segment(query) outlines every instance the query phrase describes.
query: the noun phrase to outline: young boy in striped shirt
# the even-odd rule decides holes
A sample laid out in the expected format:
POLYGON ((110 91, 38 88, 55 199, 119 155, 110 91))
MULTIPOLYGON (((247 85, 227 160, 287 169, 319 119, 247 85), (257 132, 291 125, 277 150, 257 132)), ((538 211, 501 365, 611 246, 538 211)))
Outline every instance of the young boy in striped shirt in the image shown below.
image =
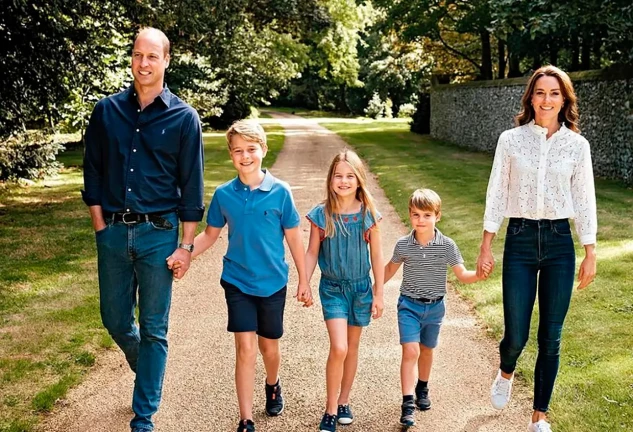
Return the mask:
MULTIPOLYGON (((403 398, 400 422, 402 426, 409 427, 415 424, 415 407, 423 411, 430 409, 431 403, 428 394, 428 384, 433 358, 433 350, 437 346, 440 329, 445 313, 445 301, 447 278, 447 265, 450 265, 460 283, 473 283, 481 280, 474 271, 469 271, 465 268, 460 251, 454 241, 440 232, 435 226, 441 217, 441 200, 437 193, 429 189, 417 189, 409 199, 409 216, 413 230, 410 234, 399 239, 394 249, 393 257, 385 266, 384 283, 390 279, 404 262, 403 278, 398 301, 398 318, 400 341, 402 346, 401 381, 403 398), (416 364, 418 368, 418 379, 416 383, 416 364)), ((490 270, 489 267, 484 269, 486 278, 490 270)))

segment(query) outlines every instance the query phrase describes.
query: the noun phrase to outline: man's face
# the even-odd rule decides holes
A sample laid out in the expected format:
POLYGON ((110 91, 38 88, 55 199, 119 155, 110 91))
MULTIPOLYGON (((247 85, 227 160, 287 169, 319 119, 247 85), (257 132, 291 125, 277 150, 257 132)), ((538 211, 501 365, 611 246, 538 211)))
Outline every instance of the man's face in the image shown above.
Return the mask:
POLYGON ((148 31, 140 34, 136 40, 132 53, 132 71, 136 84, 142 87, 158 87, 162 88, 163 84, 165 71, 169 64, 169 54, 165 55, 161 36, 157 32, 148 31))

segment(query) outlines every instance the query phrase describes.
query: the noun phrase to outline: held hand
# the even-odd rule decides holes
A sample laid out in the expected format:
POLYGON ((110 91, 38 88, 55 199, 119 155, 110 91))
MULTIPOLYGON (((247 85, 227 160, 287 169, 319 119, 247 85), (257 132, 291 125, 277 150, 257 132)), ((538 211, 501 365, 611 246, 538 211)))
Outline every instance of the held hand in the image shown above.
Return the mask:
POLYGON ((596 259, 595 255, 587 255, 583 260, 580 267, 578 274, 578 278, 579 284, 577 287, 578 290, 581 290, 585 288, 591 283, 592 283, 596 275, 597 269, 596 263, 596 259))
POLYGON ((384 300, 382 296, 374 296, 371 309, 372 313, 372 319, 376 319, 380 318, 383 314, 384 308, 384 300))
POLYGON ((313 300, 311 290, 309 285, 305 284, 299 284, 297 290, 295 297, 296 297, 298 301, 303 303, 303 307, 309 307, 313 305, 313 300))
POLYGON ((482 266, 482 274, 479 278, 479 280, 486 280, 489 276, 492 271, 492 265, 489 263, 484 263, 482 266))
POLYGON ((478 278, 483 279, 487 278, 494 269, 494 263, 495 265, 494 257, 490 249, 482 249, 479 255, 477 260, 477 264, 476 273, 478 278))
POLYGON ((172 255, 166 258, 168 268, 174 272, 174 277, 177 279, 181 279, 185 275, 188 270, 190 266, 191 257, 191 253, 186 250, 181 248, 177 248, 172 255))

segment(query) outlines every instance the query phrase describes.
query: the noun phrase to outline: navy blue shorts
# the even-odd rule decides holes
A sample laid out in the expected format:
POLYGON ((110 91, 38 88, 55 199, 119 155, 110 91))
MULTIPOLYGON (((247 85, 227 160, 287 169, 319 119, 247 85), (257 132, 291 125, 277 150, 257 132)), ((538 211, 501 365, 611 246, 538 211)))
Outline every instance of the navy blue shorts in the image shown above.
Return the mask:
POLYGON ((221 279, 220 284, 224 288, 228 311, 228 320, 227 331, 232 332, 250 332, 254 331, 258 335, 268 339, 279 339, 283 334, 283 320, 287 288, 285 286, 275 293, 268 297, 261 297, 249 295, 242 292, 238 287, 221 279))

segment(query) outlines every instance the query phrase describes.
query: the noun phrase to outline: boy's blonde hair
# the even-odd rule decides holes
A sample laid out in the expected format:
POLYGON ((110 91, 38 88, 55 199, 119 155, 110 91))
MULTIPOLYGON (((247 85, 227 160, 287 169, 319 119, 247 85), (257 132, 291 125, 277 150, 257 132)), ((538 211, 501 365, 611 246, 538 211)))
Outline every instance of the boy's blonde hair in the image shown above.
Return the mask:
POLYGON ((357 154, 351 150, 345 149, 335 156, 330 165, 326 181, 327 196, 325 202, 325 212, 326 226, 325 233, 326 237, 335 237, 337 223, 344 231, 344 226, 340 220, 335 220, 334 213, 338 214, 340 207, 338 203, 338 196, 332 189, 331 184, 338 162, 346 162, 352 170, 358 181, 358 188, 356 192, 356 198, 363 204, 363 221, 368 211, 375 221, 377 220, 374 200, 367 187, 367 178, 364 164, 357 154))
POLYGON ((437 216, 441 211, 441 199, 438 194, 434 191, 430 189, 421 188, 414 191, 410 197, 408 205, 409 209, 410 210, 414 208, 424 211, 433 211, 437 216))
POLYGON ((262 126, 257 121, 251 120, 240 120, 233 123, 226 133, 226 138, 228 147, 230 151, 233 137, 237 135, 249 142, 258 143, 263 149, 267 149, 267 140, 265 132, 262 126))

